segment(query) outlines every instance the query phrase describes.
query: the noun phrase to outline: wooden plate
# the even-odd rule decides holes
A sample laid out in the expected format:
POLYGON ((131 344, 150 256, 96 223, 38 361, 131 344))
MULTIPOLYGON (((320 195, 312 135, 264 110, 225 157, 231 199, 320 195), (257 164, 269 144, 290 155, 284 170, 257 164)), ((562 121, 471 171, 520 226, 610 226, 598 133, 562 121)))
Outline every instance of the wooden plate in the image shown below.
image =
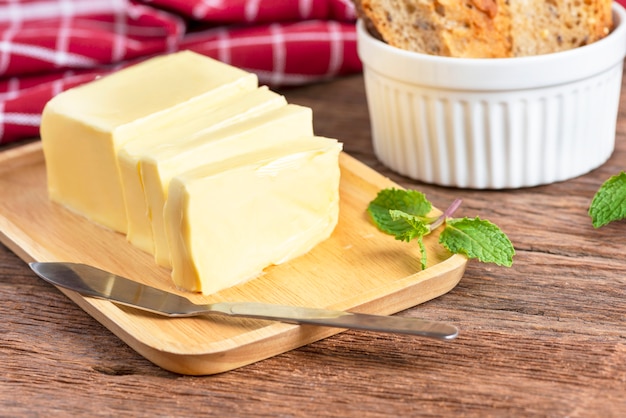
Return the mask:
MULTIPOLYGON (((174 288, 167 270, 157 267, 152 257, 129 244, 123 235, 102 228, 48 200, 45 167, 41 145, 39 141, 0 152, 0 240, 25 261, 66 261, 90 264, 117 274, 186 296, 198 304, 219 301, 256 301, 326 308, 378 314, 393 314, 439 296, 453 289, 462 277, 466 264, 466 257, 450 254, 437 243, 437 236, 433 234, 425 239, 429 260, 428 268, 420 272, 418 244, 408 245, 378 231, 371 223, 365 209, 380 189, 397 185, 346 154, 340 157, 342 171, 340 221, 332 237, 304 256, 285 264, 268 268, 262 277, 209 296, 186 293, 174 288)), ((178 373, 195 375, 219 373, 276 355, 337 333, 339 329, 293 325, 268 321, 207 317, 171 319, 116 305, 110 302, 83 297, 74 292, 61 290, 73 301, 139 353, 162 368, 178 373)))

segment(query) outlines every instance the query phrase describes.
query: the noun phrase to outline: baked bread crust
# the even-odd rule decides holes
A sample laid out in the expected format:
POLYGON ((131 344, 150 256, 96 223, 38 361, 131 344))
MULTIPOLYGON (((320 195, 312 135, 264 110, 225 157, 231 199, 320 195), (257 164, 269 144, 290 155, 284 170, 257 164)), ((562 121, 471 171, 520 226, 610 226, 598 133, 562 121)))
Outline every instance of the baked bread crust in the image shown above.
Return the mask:
POLYGON ((388 44, 402 49, 434 55, 473 58, 496 58, 535 55, 561 51, 592 43, 606 36, 612 27, 611 0, 354 0, 358 13, 370 31, 388 44))
POLYGON ((512 34, 514 41, 513 56, 522 56, 544 54, 566 50, 592 43, 608 35, 613 25, 611 8, 612 0, 554 0, 532 1, 510 0, 510 7, 512 18, 512 34))

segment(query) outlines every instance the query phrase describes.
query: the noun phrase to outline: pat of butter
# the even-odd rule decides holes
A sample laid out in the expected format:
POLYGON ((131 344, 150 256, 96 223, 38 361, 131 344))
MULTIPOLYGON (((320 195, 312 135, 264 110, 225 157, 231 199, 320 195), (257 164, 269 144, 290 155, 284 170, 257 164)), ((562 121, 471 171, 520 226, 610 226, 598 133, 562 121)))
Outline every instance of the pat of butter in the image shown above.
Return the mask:
POLYGON ((259 84, 255 75, 189 51, 185 51, 151 59, 95 81, 59 94, 47 103, 42 114, 41 135, 46 164, 49 194, 51 199, 92 220, 116 231, 127 232, 126 213, 116 154, 120 147, 132 139, 157 132, 161 127, 173 123, 177 117, 170 117, 174 110, 194 106, 205 106, 244 90, 254 90, 259 84))
POLYGON ((151 221, 154 217, 149 209, 144 193, 144 187, 141 177, 140 158, 157 147, 176 147, 178 142, 191 141, 195 138, 287 105, 285 98, 264 86, 255 90, 243 92, 210 105, 185 107, 172 114, 173 119, 170 124, 150 133, 134 139, 122 146, 118 153, 118 161, 128 222, 127 237, 132 244, 154 255, 155 249, 151 221))
POLYGON ((338 159, 341 146, 336 140, 319 137, 309 137, 232 158, 219 163, 207 165, 175 177, 170 182, 168 199, 164 211, 172 257, 172 278, 176 285, 183 289, 211 294, 258 276, 266 267, 285 262, 306 253, 330 236, 337 223, 339 210, 339 187, 340 173, 338 159))
POLYGON ((170 180, 175 176, 198 167, 224 160, 243 153, 252 153, 257 150, 278 144, 284 144, 302 137, 313 135, 312 112, 310 108, 289 104, 218 130, 194 136, 187 140, 183 138, 175 144, 168 144, 153 147, 142 155, 140 161, 140 170, 148 209, 152 216, 152 228, 155 247, 155 258, 158 264, 168 268, 171 264, 169 247, 165 231, 165 221, 163 215, 163 210, 167 197, 170 180))

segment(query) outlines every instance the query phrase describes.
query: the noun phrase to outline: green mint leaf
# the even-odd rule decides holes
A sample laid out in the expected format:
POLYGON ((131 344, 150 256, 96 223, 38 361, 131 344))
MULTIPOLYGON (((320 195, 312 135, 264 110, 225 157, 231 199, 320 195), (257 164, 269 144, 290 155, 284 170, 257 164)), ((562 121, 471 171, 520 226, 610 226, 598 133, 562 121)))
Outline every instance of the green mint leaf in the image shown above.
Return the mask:
POLYGON ((414 239, 417 239, 421 254, 421 266, 422 270, 426 268, 427 262, 427 256, 425 246, 422 238, 431 231, 430 226, 426 223, 422 217, 414 216, 401 211, 392 209, 388 211, 394 221, 403 219, 406 223, 410 225, 410 228, 405 230, 402 234, 396 235, 396 239, 408 242, 414 239))
POLYGON ((599 228, 611 222, 626 218, 626 173, 623 172, 610 178, 604 183, 596 193, 589 208, 588 214, 592 219, 592 223, 595 228, 599 228))
POLYGON ((397 221, 399 225, 403 225, 394 234, 396 239, 408 242, 416 238, 420 238, 429 233, 430 229, 428 225, 424 220, 424 218, 412 215, 399 210, 392 209, 388 211, 393 222, 397 221), (401 224, 403 220, 405 224, 401 224))
POLYGON ((425 217, 432 209, 432 204, 428 201, 423 193, 412 190, 404 190, 391 188, 380 191, 377 196, 369 205, 367 209, 374 223, 381 231, 397 237, 408 233, 413 227, 406 219, 401 217, 393 219, 389 210, 397 210, 416 217, 425 217))
POLYGON ((486 220, 482 220, 476 216, 476 218, 446 219, 446 226, 440 235, 439 242, 451 252, 464 254, 470 258, 474 258, 484 262, 489 262, 510 267, 513 262, 513 258, 515 251, 511 242, 507 236, 494 224, 486 220))

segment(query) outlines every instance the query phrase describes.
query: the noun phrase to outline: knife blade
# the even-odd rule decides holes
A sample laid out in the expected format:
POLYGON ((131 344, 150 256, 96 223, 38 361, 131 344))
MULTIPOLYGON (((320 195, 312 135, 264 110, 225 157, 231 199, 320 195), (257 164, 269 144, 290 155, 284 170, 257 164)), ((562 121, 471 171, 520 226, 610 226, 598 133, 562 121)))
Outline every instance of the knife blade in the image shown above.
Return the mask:
POLYGON ((379 332, 398 333, 447 340, 456 338, 459 330, 454 326, 447 323, 404 317, 375 315, 323 309, 269 304, 254 302, 221 302, 209 304, 195 304, 185 297, 137 282, 85 264, 58 262, 33 262, 28 264, 39 277, 56 286, 72 290, 82 295, 109 300, 115 303, 170 317, 187 317, 208 314, 215 314, 277 321, 294 324, 303 324, 379 332))

